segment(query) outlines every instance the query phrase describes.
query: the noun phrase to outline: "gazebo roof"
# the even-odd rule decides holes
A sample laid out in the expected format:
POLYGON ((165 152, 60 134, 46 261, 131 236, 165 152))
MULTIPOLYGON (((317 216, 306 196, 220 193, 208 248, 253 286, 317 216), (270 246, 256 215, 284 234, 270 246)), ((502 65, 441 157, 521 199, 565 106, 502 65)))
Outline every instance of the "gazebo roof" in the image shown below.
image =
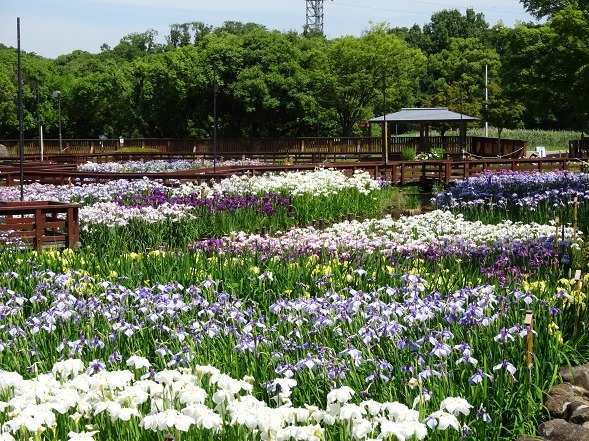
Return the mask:
POLYGON ((478 120, 477 118, 448 110, 448 108, 402 108, 400 111, 377 117, 368 120, 369 123, 382 123, 383 121, 401 123, 426 123, 447 122, 474 121, 478 120))

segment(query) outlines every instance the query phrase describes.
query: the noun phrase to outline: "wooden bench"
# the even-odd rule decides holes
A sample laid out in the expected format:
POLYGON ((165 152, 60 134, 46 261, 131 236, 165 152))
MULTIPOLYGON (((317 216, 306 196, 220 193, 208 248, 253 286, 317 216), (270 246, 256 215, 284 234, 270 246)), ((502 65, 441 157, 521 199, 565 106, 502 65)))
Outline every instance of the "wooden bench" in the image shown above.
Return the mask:
POLYGON ((79 212, 80 204, 64 203, 49 201, 27 201, 23 202, 0 202, 0 232, 8 233, 10 237, 17 238, 36 249, 55 247, 75 249, 79 242, 79 212))

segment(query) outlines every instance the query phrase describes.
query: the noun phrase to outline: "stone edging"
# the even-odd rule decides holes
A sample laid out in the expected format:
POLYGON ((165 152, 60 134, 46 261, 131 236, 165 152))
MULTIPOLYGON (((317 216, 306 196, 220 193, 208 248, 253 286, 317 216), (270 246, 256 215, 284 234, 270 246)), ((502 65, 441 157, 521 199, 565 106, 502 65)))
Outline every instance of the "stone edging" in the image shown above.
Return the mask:
POLYGON ((565 366, 559 370, 563 382, 555 386, 546 393, 544 403, 550 415, 551 419, 541 424, 538 428, 539 436, 524 435, 519 437, 516 441, 589 441, 589 363, 571 368, 565 366))

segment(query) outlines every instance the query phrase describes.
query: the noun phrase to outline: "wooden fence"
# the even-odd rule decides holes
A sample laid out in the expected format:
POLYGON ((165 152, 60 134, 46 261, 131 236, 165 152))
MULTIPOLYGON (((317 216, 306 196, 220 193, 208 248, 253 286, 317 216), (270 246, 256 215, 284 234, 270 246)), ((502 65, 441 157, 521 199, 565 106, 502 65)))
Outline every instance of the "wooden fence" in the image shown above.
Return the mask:
POLYGON ((488 170, 535 171, 565 170, 569 169, 569 160, 565 158, 520 158, 516 159, 473 159, 461 161, 444 160, 412 161, 397 161, 389 163, 386 168, 386 178, 394 185, 403 185, 416 182, 438 182, 446 185, 455 180, 464 179, 488 170))
POLYGON ((78 211, 81 205, 48 201, 28 201, 26 202, 0 202, 0 230, 32 246, 36 249, 47 247, 62 247, 75 248, 79 241, 79 220, 78 211))
MULTIPOLYGON (((302 137, 298 138, 219 138, 215 143, 211 138, 197 139, 125 139, 123 145, 127 148, 144 149, 161 153, 213 155, 227 157, 236 157, 256 155, 298 155, 302 157, 308 154, 345 154, 359 158, 368 156, 376 158, 380 157, 384 159, 382 137, 302 137)), ((464 146, 460 146, 460 138, 456 136, 435 136, 426 138, 399 136, 389 136, 387 143, 388 159, 401 159, 402 149, 411 148, 417 153, 429 152, 431 148, 441 148, 452 157, 459 157, 465 152, 487 157, 526 156, 525 141, 517 140, 475 137, 466 137, 464 146)), ((99 140, 95 139, 81 139, 63 140, 62 144, 63 150, 60 151, 58 140, 48 139, 44 141, 43 156, 54 156, 112 154, 120 150, 121 143, 118 139, 99 140)), ((35 155, 39 158, 41 153, 38 140, 30 139, 24 142, 24 155, 35 155)), ((20 155, 19 140, 0 140, 0 144, 5 145, 13 158, 20 155)))
MULTIPOLYGON (((447 184, 457 179, 463 179, 486 170, 538 171, 561 170, 568 170, 572 161, 568 158, 521 158, 513 159, 505 158, 503 159, 435 160, 412 161, 366 162, 341 162, 322 164, 272 164, 253 166, 235 166, 181 171, 162 173, 127 173, 81 172, 70 165, 48 164, 44 167, 34 164, 23 168, 24 182, 61 185, 67 184, 73 185, 104 182, 117 179, 125 179, 130 180, 147 178, 160 180, 166 185, 175 185, 180 182, 205 182, 222 179, 231 175, 247 174, 251 175, 272 172, 304 170, 312 170, 320 166, 337 169, 350 176, 357 170, 368 171, 374 179, 381 179, 394 185, 405 185, 410 183, 434 181, 447 184)), ((0 171, 0 185, 17 185, 20 181, 20 171, 15 167, 2 167, 0 171)))
POLYGON ((573 157, 576 158, 585 159, 589 158, 589 138, 584 138, 579 140, 573 140, 569 141, 569 157, 573 157))

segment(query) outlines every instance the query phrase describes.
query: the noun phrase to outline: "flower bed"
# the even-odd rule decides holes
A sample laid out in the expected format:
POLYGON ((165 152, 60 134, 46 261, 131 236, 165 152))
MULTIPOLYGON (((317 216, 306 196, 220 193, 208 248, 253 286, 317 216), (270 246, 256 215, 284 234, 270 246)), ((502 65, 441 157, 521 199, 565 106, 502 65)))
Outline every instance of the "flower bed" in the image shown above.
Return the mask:
MULTIPOLYGON (((0 409, 0 439, 211 439, 239 440, 248 439, 369 440, 373 439, 502 440, 533 432, 544 416, 542 393, 558 380, 558 366, 587 360, 586 279, 572 279, 570 270, 573 236, 580 245, 584 236, 570 227, 559 228, 558 242, 554 240, 555 225, 506 221, 493 226, 442 210, 395 221, 389 217, 339 222, 320 230, 312 227, 274 228, 270 234, 257 233, 255 220, 268 217, 257 203, 267 195, 291 196, 284 209, 322 205, 322 214, 338 212, 329 204, 377 198, 381 185, 362 176, 345 179, 321 169, 313 175, 281 175, 227 180, 205 195, 216 203, 203 202, 197 187, 186 185, 171 190, 151 181, 78 188, 28 186, 26 195, 42 194, 88 202, 84 210, 138 211, 138 217, 126 226, 102 225, 79 250, 28 252, 7 246, 0 250, 0 409), (227 193, 227 218, 242 218, 243 229, 192 239, 182 234, 188 218, 174 218, 176 207, 202 206, 211 211, 227 193), (129 244, 126 238, 158 235, 163 230, 185 246, 147 246, 142 239, 129 244), (528 335, 533 335, 532 366, 528 365, 528 335), (163 212, 167 215, 150 224, 148 214, 163 212), (528 311, 534 314, 533 326, 523 323, 528 311)), ((220 217, 209 217, 206 222, 219 222, 220 217)))

